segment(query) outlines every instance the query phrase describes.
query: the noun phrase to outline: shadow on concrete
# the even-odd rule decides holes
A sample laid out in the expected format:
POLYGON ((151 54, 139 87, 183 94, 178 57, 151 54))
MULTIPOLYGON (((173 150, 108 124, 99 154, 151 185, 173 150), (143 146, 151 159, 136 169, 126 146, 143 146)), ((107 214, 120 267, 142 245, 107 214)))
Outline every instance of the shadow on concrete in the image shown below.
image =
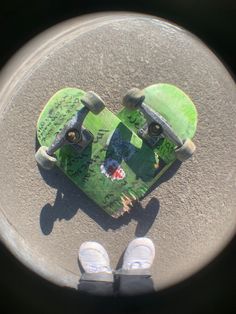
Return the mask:
MULTIPOLYGON (((55 221, 59 220, 69 220, 73 218, 79 209, 83 211, 97 223, 106 231, 110 229, 115 230, 124 225, 128 225, 132 219, 138 221, 134 236, 138 237, 145 236, 151 227, 155 220, 160 208, 159 200, 152 197, 144 209, 138 201, 134 206, 130 213, 126 213, 118 218, 113 218, 105 212, 91 200, 66 177, 56 166, 53 170, 49 171, 39 168, 41 174, 46 183, 57 190, 55 201, 53 205, 48 203, 42 208, 40 216, 40 223, 41 229, 44 235, 48 235, 52 232, 55 221)), ((180 166, 180 163, 174 163, 156 184, 147 194, 148 194, 162 183, 168 181, 178 170, 180 166)))
POLYGON ((44 235, 48 235, 52 232, 55 221, 59 220, 69 220, 74 217, 79 209, 83 211, 97 223, 106 231, 110 229, 115 230, 124 225, 128 225, 131 220, 135 220, 138 222, 135 233, 136 236, 144 236, 151 227, 159 211, 160 206, 159 201, 155 198, 151 199, 144 209, 139 202, 136 203, 130 213, 126 213, 118 218, 113 218, 105 212, 91 200, 62 174, 59 170, 55 169, 49 172, 40 169, 43 179, 51 186, 57 188, 57 192, 54 204, 52 205, 48 203, 42 208, 40 216, 40 226, 44 235))
POLYGON ((157 188, 163 183, 171 179, 177 172, 182 164, 182 162, 178 160, 176 160, 170 167, 158 180, 147 192, 142 199, 144 198, 150 193, 157 188))
MULTIPOLYGON (((135 237, 140 237, 145 236, 151 227, 155 220, 160 208, 159 200, 152 197, 144 209, 139 202, 135 203, 130 213, 126 213, 118 218, 113 218, 104 211, 97 205, 78 188, 56 167, 49 171, 45 170, 38 166, 41 175, 46 183, 57 190, 56 198, 53 205, 48 203, 42 208, 40 215, 40 226, 44 235, 48 235, 52 232, 54 224, 57 220, 69 220, 73 218, 79 209, 83 211, 106 231, 110 229, 115 230, 120 228, 121 226, 129 224, 131 220, 136 220, 138 223, 135 232, 135 237)), ((178 170, 181 164, 180 162, 176 161, 157 182, 147 193, 146 196, 164 182, 168 181, 178 170)), ((39 144, 36 138, 36 150, 39 148, 39 144)))
POLYGON ((121 256, 120 257, 118 262, 116 266, 116 270, 118 270, 122 268, 124 256, 126 249, 125 247, 124 250, 121 256))

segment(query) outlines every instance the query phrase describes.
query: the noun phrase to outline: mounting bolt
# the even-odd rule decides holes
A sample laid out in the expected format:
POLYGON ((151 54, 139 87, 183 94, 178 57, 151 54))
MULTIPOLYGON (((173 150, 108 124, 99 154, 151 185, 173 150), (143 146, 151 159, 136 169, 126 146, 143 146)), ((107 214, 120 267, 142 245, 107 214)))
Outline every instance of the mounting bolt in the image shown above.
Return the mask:
POLYGON ((72 143, 76 143, 79 142, 81 138, 81 134, 78 134, 80 133, 76 130, 72 130, 68 132, 66 136, 67 140, 72 143))

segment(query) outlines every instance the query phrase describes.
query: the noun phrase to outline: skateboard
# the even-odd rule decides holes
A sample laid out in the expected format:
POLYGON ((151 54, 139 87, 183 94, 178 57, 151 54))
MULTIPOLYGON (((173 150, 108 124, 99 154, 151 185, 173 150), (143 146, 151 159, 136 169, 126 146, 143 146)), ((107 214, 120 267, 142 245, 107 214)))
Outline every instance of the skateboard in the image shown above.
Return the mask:
POLYGON ((86 92, 77 88, 65 88, 58 91, 47 103, 40 115, 37 124, 37 136, 40 147, 35 155, 37 163, 43 168, 49 170, 56 165, 91 199, 110 215, 116 218, 130 210, 135 202, 144 197, 148 191, 176 159, 183 161, 192 156, 195 146, 191 140, 195 133, 197 122, 197 112, 195 106, 187 95, 175 86, 167 84, 157 84, 148 87, 143 90, 133 89, 126 94, 122 101, 124 108, 116 115, 106 108, 101 98, 93 92, 86 92))

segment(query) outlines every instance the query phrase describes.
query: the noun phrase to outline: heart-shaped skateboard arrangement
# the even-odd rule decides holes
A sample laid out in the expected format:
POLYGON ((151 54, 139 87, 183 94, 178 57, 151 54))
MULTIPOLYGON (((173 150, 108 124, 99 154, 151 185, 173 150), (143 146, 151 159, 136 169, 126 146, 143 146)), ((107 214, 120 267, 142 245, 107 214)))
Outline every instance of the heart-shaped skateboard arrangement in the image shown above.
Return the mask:
POLYGON ((55 165, 61 169, 73 182, 104 210, 113 217, 118 217, 132 208, 134 202, 144 197, 148 191, 164 173, 176 159, 184 161, 193 155, 195 147, 191 140, 196 132, 197 120, 197 111, 191 99, 181 90, 175 86, 168 84, 157 84, 148 87, 143 90, 131 89, 123 98, 122 103, 125 107, 116 115, 106 108, 104 103, 99 96, 92 92, 87 93, 80 89, 74 88, 65 88, 58 91, 48 102, 41 113, 37 123, 37 136, 40 146, 36 154, 36 159, 39 165, 45 169, 49 170, 55 165))

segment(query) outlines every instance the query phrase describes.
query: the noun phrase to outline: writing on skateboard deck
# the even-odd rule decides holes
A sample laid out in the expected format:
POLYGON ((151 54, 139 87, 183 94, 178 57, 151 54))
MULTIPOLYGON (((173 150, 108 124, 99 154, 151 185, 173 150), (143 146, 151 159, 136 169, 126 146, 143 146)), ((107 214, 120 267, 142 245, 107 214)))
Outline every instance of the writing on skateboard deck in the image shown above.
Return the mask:
MULTIPOLYGON (((146 125, 144 115, 137 110, 131 110, 125 107, 117 116, 103 106, 100 98, 95 94, 89 94, 77 88, 64 88, 56 93, 48 102, 41 113, 37 123, 37 137, 41 146, 36 155, 36 159, 40 165, 47 169, 53 164, 57 165, 72 181, 106 212, 114 217, 118 217, 131 208, 133 202, 143 197, 149 189, 167 169, 176 158, 175 151, 175 145, 160 132, 154 146, 139 134, 139 129, 146 125)), ((196 118, 190 109, 196 109, 188 97, 188 101, 181 109, 180 116, 187 106, 191 107, 186 115, 193 118, 189 125, 196 124, 196 118)), ((154 92, 152 88, 144 90, 150 108, 157 110, 155 106, 151 106, 156 100, 155 96, 151 97, 154 92)), ((179 132, 180 139, 191 138, 195 131, 193 126, 193 131, 179 132)))
MULTIPOLYGON (((162 84, 156 84, 149 86, 143 90, 143 94, 145 97, 145 104, 155 112, 157 112, 166 120, 173 130, 173 131, 178 138, 183 141, 187 139, 192 139, 195 134, 197 126, 197 116, 198 116, 196 108, 192 101, 184 92, 174 85, 160 83, 162 84)), ((173 163, 177 158, 175 151, 176 144, 168 137, 161 132, 160 135, 153 148, 164 161, 167 164, 173 163)), ((130 110, 130 108, 124 107, 117 115, 127 127, 137 134, 138 134, 140 129, 146 124, 146 120, 143 114, 138 110, 130 110)))

